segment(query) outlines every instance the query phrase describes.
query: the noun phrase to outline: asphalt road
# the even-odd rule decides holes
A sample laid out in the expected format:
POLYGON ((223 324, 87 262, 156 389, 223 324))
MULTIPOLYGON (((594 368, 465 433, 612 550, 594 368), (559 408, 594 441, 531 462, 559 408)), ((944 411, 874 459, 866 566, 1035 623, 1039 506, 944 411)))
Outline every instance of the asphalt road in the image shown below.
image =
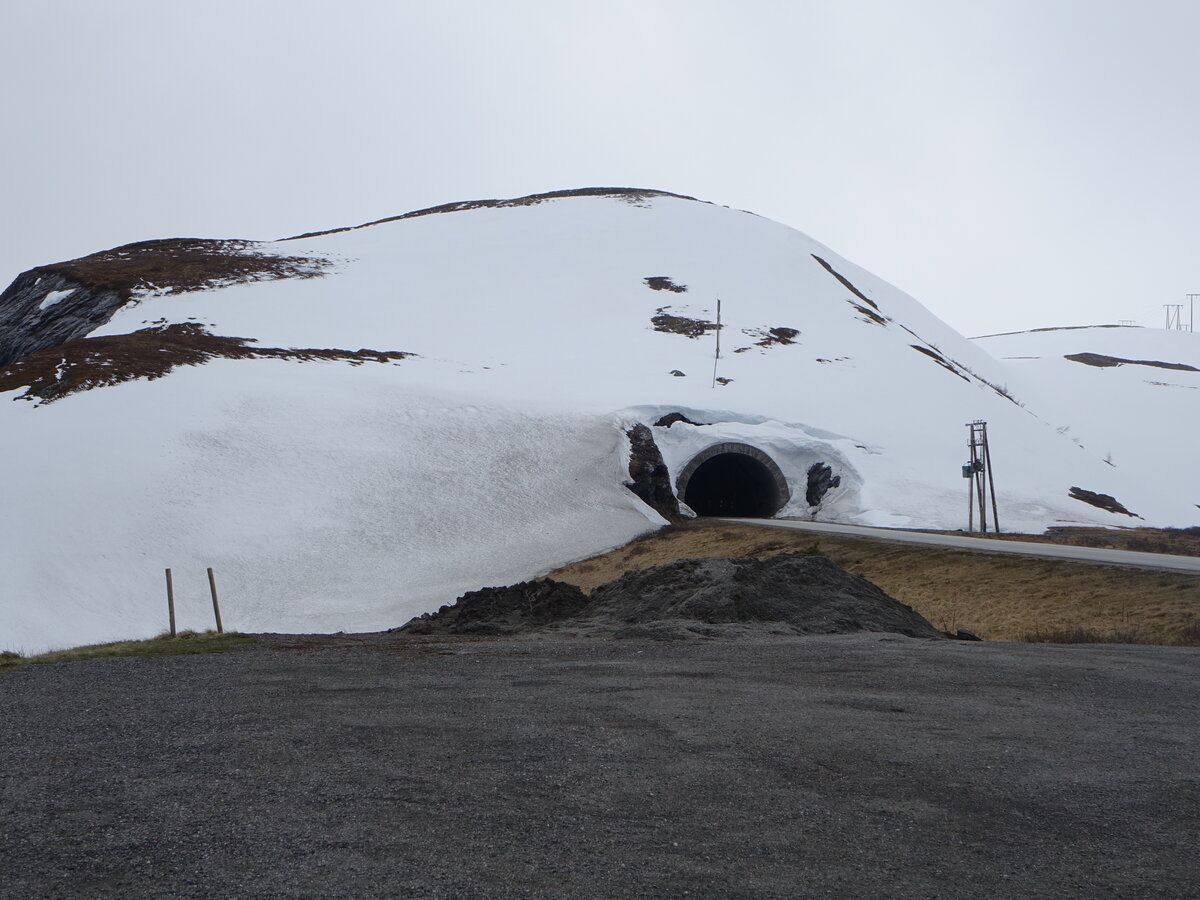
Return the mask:
POLYGON ((724 521, 860 537, 899 542, 929 545, 996 553, 1006 553, 1117 565, 1200 573, 1200 557, 1070 546, 1054 544, 1001 540, 903 530, 784 519, 752 519, 738 518, 724 521))
POLYGON ((266 638, 258 648, 218 656, 110 660, 26 667, 0 677, 0 897, 1190 897, 1200 882, 1200 651, 1184 648, 965 643, 881 635, 673 642, 490 639, 426 640, 384 635, 266 638))

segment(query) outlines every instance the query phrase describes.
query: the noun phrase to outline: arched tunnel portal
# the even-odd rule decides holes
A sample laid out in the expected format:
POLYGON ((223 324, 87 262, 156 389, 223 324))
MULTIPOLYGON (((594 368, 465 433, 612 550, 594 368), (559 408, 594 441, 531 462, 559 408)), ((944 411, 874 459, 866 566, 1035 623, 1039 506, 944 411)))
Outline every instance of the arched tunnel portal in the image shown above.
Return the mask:
POLYGON ((707 447, 686 464, 676 481, 676 493, 697 515, 757 518, 770 518, 780 511, 790 499, 790 490, 785 477, 775 462, 764 452, 747 444, 728 442, 707 447))

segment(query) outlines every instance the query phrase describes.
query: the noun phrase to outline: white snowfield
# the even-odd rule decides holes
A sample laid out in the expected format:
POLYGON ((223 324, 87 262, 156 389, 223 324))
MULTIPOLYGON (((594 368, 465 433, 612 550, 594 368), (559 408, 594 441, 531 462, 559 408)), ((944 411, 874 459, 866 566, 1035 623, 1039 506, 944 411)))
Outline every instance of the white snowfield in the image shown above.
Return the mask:
POLYGON ((623 543, 664 521, 627 490, 628 427, 680 411, 695 423, 651 428, 673 480, 696 455, 717 442, 743 442, 769 455, 788 481, 792 499, 779 515, 856 524, 954 529, 966 525, 966 421, 988 420, 1002 528, 1036 532, 1057 524, 1190 526, 1200 520, 1200 476, 1172 469, 1193 434, 1200 373, 1127 366, 1102 370, 1060 358, 1065 351, 1154 359, 1166 351, 1200 368, 1195 337, 1132 328, 1027 334, 968 341, 903 293, 797 231, 751 214, 686 199, 593 197, 426 215, 322 236, 260 245, 256 250, 334 260, 326 277, 243 284, 196 293, 138 298, 92 334, 124 334, 158 320, 203 322, 213 334, 256 339, 262 347, 367 349, 418 354, 390 364, 222 359, 165 376, 77 393, 49 404, 0 402, 6 484, 0 547, 0 647, 25 651, 159 633, 167 625, 163 568, 173 568, 180 627, 211 627, 205 568, 215 568, 226 627, 249 631, 371 630, 392 627, 478 587, 515 582, 623 543), (657 312, 712 321, 720 297, 723 326, 714 387, 715 331, 695 338, 653 329, 657 312), (815 507, 804 496, 808 469, 827 464, 841 480, 815 507), (1068 496, 1072 486, 1115 497, 1142 519, 1109 513, 1068 496), (773 328, 796 329, 794 343, 759 346, 773 328), (687 291, 653 290, 645 280, 661 275, 687 291))

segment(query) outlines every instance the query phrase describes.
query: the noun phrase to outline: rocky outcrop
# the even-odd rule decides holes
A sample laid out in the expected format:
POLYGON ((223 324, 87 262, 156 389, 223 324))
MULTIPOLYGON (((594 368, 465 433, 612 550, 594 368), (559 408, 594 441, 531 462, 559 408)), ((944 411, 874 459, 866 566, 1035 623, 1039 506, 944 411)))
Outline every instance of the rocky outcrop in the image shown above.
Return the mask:
POLYGON ((639 423, 626 432, 630 445, 629 473, 631 480, 625 485, 644 502, 669 520, 680 519, 679 503, 671 484, 670 474, 652 433, 646 425, 639 423))
POLYGON ((254 281, 319 277, 329 268, 329 261, 309 256, 286 256, 264 251, 263 245, 251 241, 178 238, 134 243, 71 260, 35 268, 19 276, 0 297, 0 368, 29 355, 85 336, 110 320, 117 310, 144 294, 172 295, 254 281))
POLYGON ((1072 486, 1069 492, 1070 497, 1106 511, 1138 518, 1142 518, 1129 510, 1111 495, 1095 492, 1075 486, 1072 486))
POLYGON ((833 488, 840 486, 841 480, 840 475, 834 475, 830 466, 821 462, 816 462, 807 471, 806 500, 809 506, 817 506, 822 500, 827 492, 833 488))
POLYGON ((108 321, 127 300, 120 290, 109 288, 92 288, 64 274, 35 269, 19 276, 0 296, 0 367, 42 350, 85 336, 108 321))

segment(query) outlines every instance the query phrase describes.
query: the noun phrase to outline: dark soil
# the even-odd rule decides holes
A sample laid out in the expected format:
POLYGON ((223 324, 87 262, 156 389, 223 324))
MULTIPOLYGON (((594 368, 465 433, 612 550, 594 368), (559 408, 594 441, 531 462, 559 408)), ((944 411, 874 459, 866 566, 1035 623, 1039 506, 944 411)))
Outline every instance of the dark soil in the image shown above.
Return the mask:
POLYGON ((655 331, 666 333, 680 334, 693 339, 700 338, 710 331, 714 331, 721 327, 711 321, 674 315, 666 312, 671 306, 657 308, 656 315, 650 318, 655 331))
POLYGON ((552 200, 575 197, 608 197, 635 204, 657 197, 670 197, 698 202, 705 202, 693 197, 658 190, 615 187, 591 187, 586 188, 561 190, 507 199, 490 199, 456 202, 418 210, 358 225, 304 233, 283 240, 295 240, 356 230, 390 222, 430 215, 488 208, 506 208, 537 205, 552 200))
POLYGON ((729 637, 755 633, 780 635, 843 634, 863 631, 902 634, 910 637, 939 638, 944 636, 925 619, 863 578, 850 574, 822 556, 791 553, 760 559, 705 558, 680 560, 666 565, 630 571, 585 595, 576 587, 552 580, 470 592, 450 606, 410 621, 398 630, 418 634, 528 634, 551 630, 568 634, 665 640, 729 637))
POLYGON ((688 290, 687 285, 676 284, 668 276, 651 276, 643 279, 647 286, 654 290, 664 290, 676 293, 682 293, 688 290))
POLYGON ((1098 493, 1077 487, 1070 487, 1069 496, 1102 510, 1137 518, 1142 518, 1130 511, 1110 495, 1098 493))
POLYGON ((435 613, 423 615, 394 630, 415 635, 449 634, 462 635, 510 635, 537 631, 562 622, 581 612, 588 604, 588 598, 577 586, 548 579, 538 581, 522 582, 511 586, 486 588, 464 594, 453 605, 443 606, 435 613))
POLYGON ((1091 366, 1103 368, 1125 365, 1137 365, 1172 370, 1196 372, 1200 370, 1190 365, 1179 363, 1171 363, 1159 361, 1127 359, 1086 352, 1067 355, 1063 358, 1091 366))
POLYGON ((76 339, 50 349, 42 350, 0 369, 0 392, 24 389, 24 393, 15 398, 48 403, 78 392, 140 379, 152 380, 163 377, 178 366, 202 364, 214 358, 245 359, 336 360, 358 365, 364 362, 391 362, 405 359, 413 354, 397 351, 278 348, 254 347, 254 339, 211 335, 198 323, 181 323, 169 325, 158 325, 127 334, 76 339))

